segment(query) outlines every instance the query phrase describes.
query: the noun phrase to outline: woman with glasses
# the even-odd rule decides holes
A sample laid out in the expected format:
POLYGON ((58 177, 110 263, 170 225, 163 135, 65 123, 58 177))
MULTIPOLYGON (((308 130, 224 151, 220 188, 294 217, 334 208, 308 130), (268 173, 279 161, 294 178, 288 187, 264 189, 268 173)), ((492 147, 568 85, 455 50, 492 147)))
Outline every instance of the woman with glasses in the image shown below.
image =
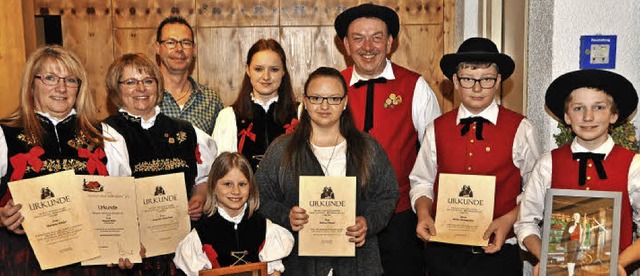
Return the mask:
MULTIPOLYGON (((125 54, 113 62, 107 71, 106 82, 110 100, 119 108, 119 113, 109 117, 104 121, 109 127, 105 129, 105 134, 126 142, 126 150, 123 154, 130 166, 133 178, 183 172, 187 191, 190 196, 189 213, 193 221, 198 220, 202 214, 202 206, 206 192, 206 183, 210 167, 216 154, 216 147, 211 137, 187 121, 171 118, 160 112, 158 105, 162 100, 163 90, 163 76, 155 63, 142 54, 125 54)), ((143 274, 173 275, 177 272, 172 260, 173 254, 143 259, 143 264, 135 268, 143 274)))
MULTIPOLYGON (((87 74, 79 58, 72 52, 59 46, 43 46, 30 55, 24 69, 20 94, 20 107, 10 117, 0 120, 0 259, 0 275, 22 275, 41 274, 42 271, 21 225, 24 219, 20 212, 22 205, 14 205, 11 194, 8 190, 7 182, 31 178, 66 170, 74 170, 76 174, 99 175, 128 175, 128 166, 113 153, 120 151, 119 145, 101 134, 94 97, 87 82, 87 74)), ((46 271, 52 274, 74 275, 85 273, 107 267, 85 267, 75 264, 46 271)))
POLYGON ((297 245, 284 263, 286 269, 284 275, 328 275, 332 270, 334 275, 379 275, 383 274, 377 241, 377 235, 385 226, 393 213, 399 194, 396 177, 389 160, 381 147, 371 136, 357 130, 347 107, 346 84, 340 72, 332 68, 322 67, 313 72, 309 77, 304 87, 304 109, 301 114, 299 124, 293 132, 277 139, 268 149, 256 174, 256 180, 261 198, 261 206, 259 210, 264 216, 296 233, 308 223, 309 214, 299 206, 299 177, 308 175, 323 176, 353 176, 357 177, 356 218, 353 225, 343 230, 357 248, 355 258, 341 257, 308 257, 298 256, 297 245))
POLYGON ((270 143, 282 134, 291 132, 297 124, 296 106, 290 76, 287 69, 285 52, 278 42, 272 39, 261 39, 250 48, 247 55, 246 71, 239 95, 234 103, 220 112, 217 118, 212 136, 218 146, 218 153, 229 151, 242 153, 250 162, 254 171, 270 143))

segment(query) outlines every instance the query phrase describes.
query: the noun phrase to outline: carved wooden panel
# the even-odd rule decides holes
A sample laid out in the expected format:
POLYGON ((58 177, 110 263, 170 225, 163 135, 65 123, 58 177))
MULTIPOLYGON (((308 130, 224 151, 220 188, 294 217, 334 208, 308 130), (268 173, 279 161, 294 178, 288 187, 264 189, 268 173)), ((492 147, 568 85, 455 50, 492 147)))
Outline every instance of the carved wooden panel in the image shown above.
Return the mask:
POLYGON ((196 26, 195 0, 159 0, 155 1, 131 0, 113 0, 114 17, 114 26, 117 28, 157 28, 163 19, 172 15, 178 15, 184 17, 192 26, 196 26))
POLYGON ((279 21, 279 8, 278 1, 268 0, 246 0, 242 1, 220 0, 197 0, 198 25, 201 27, 207 27, 218 26, 222 27, 241 26, 277 26, 279 21))
POLYGON ((245 72, 246 55, 250 47, 258 40, 262 38, 273 38, 277 40, 278 36, 278 28, 272 27, 264 28, 260 27, 258 28, 199 28, 197 32, 199 40, 198 49, 198 60, 196 64, 200 82, 212 88, 218 92, 222 99, 225 105, 229 105, 235 101, 245 72))
POLYGON ((143 53, 153 60, 155 60, 156 51, 154 45, 155 45, 156 29, 116 29, 114 32, 114 43, 115 57, 118 57, 126 53, 143 53))
MULTIPOLYGON (((454 0, 329 0, 323 1, 301 0, 173 0, 169 1, 115 0, 110 1, 88 0, 83 1, 63 0, 35 0, 35 14, 62 15, 64 43, 84 59, 93 89, 101 96, 104 91, 104 74, 114 58, 128 52, 142 52, 155 59, 154 41, 156 29, 160 22, 169 15, 180 15, 186 18, 194 29, 196 38, 197 58, 193 75, 195 79, 219 92, 225 104, 231 104, 235 99, 244 74, 245 58, 249 47, 260 38, 273 38, 279 41, 285 50, 295 92, 299 96, 309 73, 321 66, 330 66, 340 70, 353 63, 344 53, 342 42, 337 39, 333 26, 334 18, 346 8, 368 2, 386 5, 397 11, 402 25, 399 37, 395 43, 391 59, 395 62, 422 74, 436 93, 444 112, 454 108, 456 101, 450 83, 446 81, 439 68, 439 60, 444 53, 453 52, 453 28, 454 0)), ((100 103, 101 109, 107 103, 100 103)))
POLYGON ((319 26, 315 27, 293 27, 283 28, 281 43, 287 55, 289 68, 292 80, 292 84, 299 99, 303 92, 303 86, 309 74, 320 66, 333 67, 339 70, 346 68, 346 63, 340 49, 343 49, 341 41, 337 37, 333 27, 326 26, 322 27, 319 26))

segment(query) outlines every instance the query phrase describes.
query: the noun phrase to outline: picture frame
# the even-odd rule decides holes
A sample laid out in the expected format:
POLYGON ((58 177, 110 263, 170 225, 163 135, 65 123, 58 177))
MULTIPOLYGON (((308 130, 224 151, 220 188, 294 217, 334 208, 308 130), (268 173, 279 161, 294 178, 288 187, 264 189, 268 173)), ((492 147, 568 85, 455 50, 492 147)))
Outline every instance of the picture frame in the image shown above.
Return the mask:
POLYGON ((549 189, 545 198, 545 208, 540 266, 540 275, 554 276, 559 275, 617 275, 621 205, 621 192, 562 189, 549 189))

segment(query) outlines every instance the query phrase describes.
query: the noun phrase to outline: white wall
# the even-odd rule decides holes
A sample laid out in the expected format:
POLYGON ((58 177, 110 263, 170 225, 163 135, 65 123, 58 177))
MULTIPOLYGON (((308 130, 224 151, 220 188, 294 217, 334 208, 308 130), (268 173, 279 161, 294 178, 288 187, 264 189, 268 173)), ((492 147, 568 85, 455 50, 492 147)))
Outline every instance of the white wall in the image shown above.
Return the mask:
MULTIPOLYGON (((636 89, 640 91, 640 1, 634 0, 619 0, 613 1, 591 0, 563 0, 559 1, 539 0, 530 0, 530 22, 534 25, 530 27, 530 34, 534 32, 534 37, 530 37, 530 47, 534 48, 529 57, 530 68, 529 75, 547 76, 543 81, 549 83, 554 79, 564 73, 579 69, 579 48, 581 35, 617 35, 616 69, 611 70, 626 77, 632 82, 636 89), (550 55, 544 53, 541 49, 535 50, 537 41, 546 41, 548 34, 552 34, 550 42, 550 55), (540 72, 546 66, 537 66, 532 63, 541 62, 548 62, 550 58, 551 64, 551 74, 540 72), (551 32, 540 32, 536 33, 535 29, 549 27, 543 20, 553 20, 551 27, 551 32), (552 7, 553 17, 547 13, 535 11, 536 5, 540 5, 542 9, 552 7)), ((556 130, 556 123, 548 114, 545 119, 535 122, 543 131, 541 139, 544 152, 555 147, 555 143, 551 134, 556 130)), ((529 87, 529 98, 544 99, 546 85, 544 89, 529 87)), ((528 108, 529 116, 540 112, 540 106, 536 104, 535 108, 528 108)), ((637 128, 640 124, 640 119, 637 115, 634 122, 637 128)))

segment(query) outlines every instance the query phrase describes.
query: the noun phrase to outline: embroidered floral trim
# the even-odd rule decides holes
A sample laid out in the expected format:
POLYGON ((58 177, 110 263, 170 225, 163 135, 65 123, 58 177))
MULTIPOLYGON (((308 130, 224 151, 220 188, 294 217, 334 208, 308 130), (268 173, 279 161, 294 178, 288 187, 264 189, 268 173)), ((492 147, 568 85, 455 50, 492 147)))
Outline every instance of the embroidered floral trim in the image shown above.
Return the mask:
POLYGON ((141 172, 148 172, 169 171, 174 170, 180 168, 188 168, 187 162, 181 159, 177 158, 172 158, 170 159, 155 159, 151 161, 140 162, 134 166, 134 173, 141 172))
POLYGON ((176 134, 176 139, 177 139, 179 144, 180 144, 185 141, 187 140, 187 136, 186 132, 181 131, 176 134))
MULTIPOLYGON (((63 160, 55 159, 45 159, 41 168, 39 172, 46 171, 51 172, 55 172, 67 170, 82 171, 86 171, 86 163, 75 159, 61 159, 63 160)), ((34 168, 31 166, 27 166, 26 172, 34 172, 34 168)))

